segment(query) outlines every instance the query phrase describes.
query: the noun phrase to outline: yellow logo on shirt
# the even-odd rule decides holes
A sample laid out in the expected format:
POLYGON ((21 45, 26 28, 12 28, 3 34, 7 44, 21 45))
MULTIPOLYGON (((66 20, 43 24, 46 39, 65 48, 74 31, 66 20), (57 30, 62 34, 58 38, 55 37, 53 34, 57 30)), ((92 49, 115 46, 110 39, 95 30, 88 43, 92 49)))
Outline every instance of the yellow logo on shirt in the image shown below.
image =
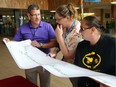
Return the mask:
POLYGON ((92 52, 87 54, 83 57, 82 62, 86 67, 90 69, 94 69, 101 63, 101 59, 100 55, 95 53, 96 52, 92 52))

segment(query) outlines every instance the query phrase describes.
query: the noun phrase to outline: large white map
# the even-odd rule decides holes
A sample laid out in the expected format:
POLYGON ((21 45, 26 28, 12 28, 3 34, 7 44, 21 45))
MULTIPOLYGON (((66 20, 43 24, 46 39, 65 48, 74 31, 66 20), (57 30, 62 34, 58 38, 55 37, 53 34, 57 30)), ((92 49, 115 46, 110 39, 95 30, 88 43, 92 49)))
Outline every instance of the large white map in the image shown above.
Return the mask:
POLYGON ((116 77, 114 76, 101 73, 96 72, 86 69, 79 67, 69 63, 58 60, 50 57, 38 49, 34 47, 31 45, 31 41, 30 40, 26 40, 24 41, 16 42, 12 41, 8 42, 4 41, 8 49, 16 63, 20 69, 26 69, 33 68, 38 66, 42 66, 43 67, 50 72, 50 73, 55 75, 59 77, 67 77, 65 78, 74 77, 89 77, 105 84, 111 87, 116 87, 116 77))

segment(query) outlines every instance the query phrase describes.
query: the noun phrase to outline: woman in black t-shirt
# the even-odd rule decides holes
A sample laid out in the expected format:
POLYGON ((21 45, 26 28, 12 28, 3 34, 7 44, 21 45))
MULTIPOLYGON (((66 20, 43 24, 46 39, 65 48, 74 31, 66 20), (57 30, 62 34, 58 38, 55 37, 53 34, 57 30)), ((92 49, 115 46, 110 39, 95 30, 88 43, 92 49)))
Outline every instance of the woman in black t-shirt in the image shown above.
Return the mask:
MULTIPOLYGON (((91 70, 108 74, 112 75, 116 75, 115 69, 116 67, 116 57, 115 53, 116 45, 115 47, 116 42, 116 38, 102 34, 103 30, 104 32, 104 28, 105 27, 101 26, 100 22, 97 17, 93 16, 88 16, 84 18, 81 23, 81 31, 80 31, 84 40, 78 44, 77 48, 76 53, 74 64, 81 67, 86 68, 91 70)), ((103 84, 86 77, 81 77, 79 78, 72 78, 70 79, 73 85, 73 87, 101 87, 99 86, 105 87, 109 87, 103 84)))

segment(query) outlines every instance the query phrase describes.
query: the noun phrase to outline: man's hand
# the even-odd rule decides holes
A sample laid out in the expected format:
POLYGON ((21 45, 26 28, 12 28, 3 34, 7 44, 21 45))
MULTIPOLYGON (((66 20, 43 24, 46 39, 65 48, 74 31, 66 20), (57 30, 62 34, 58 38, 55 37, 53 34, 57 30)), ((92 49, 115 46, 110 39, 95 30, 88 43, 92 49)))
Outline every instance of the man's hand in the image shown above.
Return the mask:
POLYGON ((38 48, 41 48, 41 44, 40 44, 35 40, 31 42, 31 45, 38 48))
POLYGON ((9 42, 11 40, 8 38, 3 38, 3 41, 9 42))

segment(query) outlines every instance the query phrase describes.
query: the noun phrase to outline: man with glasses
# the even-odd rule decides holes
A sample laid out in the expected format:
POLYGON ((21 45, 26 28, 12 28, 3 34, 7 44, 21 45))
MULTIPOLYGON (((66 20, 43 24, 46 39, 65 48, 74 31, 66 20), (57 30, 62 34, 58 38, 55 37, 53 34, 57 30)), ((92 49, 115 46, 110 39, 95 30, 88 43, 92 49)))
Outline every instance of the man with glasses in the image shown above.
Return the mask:
MULTIPOLYGON (((116 46, 116 38, 112 37, 113 36, 104 35, 102 32, 104 31, 104 27, 102 26, 101 25, 100 21, 97 17, 93 16, 86 16, 81 22, 81 29, 80 31, 84 40, 78 44, 76 51, 76 54, 74 64, 83 68, 86 68, 94 71, 108 74, 116 76, 115 67, 116 69, 116 56, 115 52, 116 46)), ((109 87, 103 84, 86 77, 81 77, 79 78, 73 78, 72 84, 73 82, 73 87, 109 87)))
MULTIPOLYGON (((28 39, 32 40, 32 43, 31 44, 35 47, 36 47, 42 51, 47 54, 50 52, 50 48, 54 47, 56 44, 56 38, 55 33, 53 27, 49 23, 41 21, 41 17, 40 8, 36 5, 33 4, 29 6, 27 12, 28 10, 27 14, 29 21, 30 22, 26 22, 28 23, 22 25, 18 30, 16 34, 13 39, 13 40, 18 41, 26 40, 28 39)), ((50 73, 42 68, 41 66, 38 67, 36 67, 31 69, 27 69, 25 70, 26 78, 27 79, 33 83, 37 85, 37 76, 39 72, 40 87, 50 87, 50 73)))

